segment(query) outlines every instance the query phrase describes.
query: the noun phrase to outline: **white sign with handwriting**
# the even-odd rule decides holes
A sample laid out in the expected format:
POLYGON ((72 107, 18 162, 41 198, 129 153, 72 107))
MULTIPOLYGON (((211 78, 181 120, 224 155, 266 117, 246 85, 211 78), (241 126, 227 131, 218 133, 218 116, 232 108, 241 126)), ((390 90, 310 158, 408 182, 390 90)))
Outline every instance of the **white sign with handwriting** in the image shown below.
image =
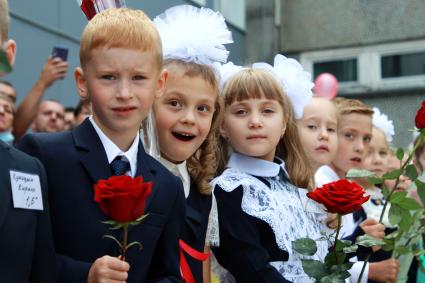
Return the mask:
POLYGON ((41 189, 40 180, 38 175, 11 170, 10 169, 11 186, 12 188, 13 204, 15 208, 19 208, 37 210, 43 210, 43 203, 41 189))

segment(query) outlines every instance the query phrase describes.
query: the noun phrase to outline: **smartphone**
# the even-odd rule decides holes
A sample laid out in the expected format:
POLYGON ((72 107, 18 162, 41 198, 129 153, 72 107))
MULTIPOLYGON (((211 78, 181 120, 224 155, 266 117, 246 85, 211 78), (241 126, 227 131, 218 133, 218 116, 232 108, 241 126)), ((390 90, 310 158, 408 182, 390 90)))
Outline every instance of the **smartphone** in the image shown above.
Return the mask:
POLYGON ((51 56, 54 58, 57 57, 61 58, 63 61, 67 61, 68 53, 68 48, 63 46, 54 46, 52 52, 51 56))

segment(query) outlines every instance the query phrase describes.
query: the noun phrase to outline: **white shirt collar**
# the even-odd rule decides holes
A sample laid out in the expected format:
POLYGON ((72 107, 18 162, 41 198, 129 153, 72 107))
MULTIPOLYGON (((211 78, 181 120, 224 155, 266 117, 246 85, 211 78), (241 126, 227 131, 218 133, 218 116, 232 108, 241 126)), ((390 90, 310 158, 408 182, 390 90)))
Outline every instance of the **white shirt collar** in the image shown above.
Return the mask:
POLYGON ((137 159, 139 140, 139 132, 137 132, 136 136, 133 142, 128 151, 124 152, 114 143, 107 137, 97 125, 92 116, 90 116, 89 119, 98 135, 101 141, 106 153, 109 165, 117 156, 124 156, 130 164, 130 175, 134 177, 136 173, 137 165, 137 159))
POLYGON ((279 175, 280 169, 284 169, 283 170, 289 180, 289 175, 285 167, 285 162, 281 159, 277 157, 274 158, 280 162, 280 164, 273 162, 257 158, 251 157, 234 152, 231 155, 227 164, 227 167, 235 168, 241 171, 249 174, 254 176, 263 177, 274 177, 279 175))
POLYGON ((186 161, 182 162, 178 164, 173 163, 161 157, 160 158, 159 162, 160 161, 162 165, 163 165, 174 175, 180 178, 183 184, 186 199, 189 195, 190 189, 190 176, 187 169, 186 162, 186 161))
POLYGON ((314 178, 316 187, 320 187, 324 185, 325 184, 336 181, 340 179, 338 175, 336 173, 330 166, 324 165, 325 166, 321 166, 316 172, 314 178))

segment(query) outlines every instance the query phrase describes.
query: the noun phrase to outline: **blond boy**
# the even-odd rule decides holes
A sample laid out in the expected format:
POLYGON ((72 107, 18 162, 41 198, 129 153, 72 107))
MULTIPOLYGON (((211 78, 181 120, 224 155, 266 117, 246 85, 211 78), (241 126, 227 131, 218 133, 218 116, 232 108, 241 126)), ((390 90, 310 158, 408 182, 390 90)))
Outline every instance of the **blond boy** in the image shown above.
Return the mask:
MULTIPOLYGON (((373 110, 359 100, 353 99, 338 98, 334 100, 338 113, 338 150, 335 158, 329 167, 321 167, 316 174, 316 182, 321 183, 333 181, 345 177, 348 170, 355 168, 362 169, 364 165, 363 163, 367 153, 372 136, 372 120, 373 110), (329 180, 323 181, 324 178, 329 180)), ((343 217, 343 227, 341 230, 342 237, 354 241, 358 235, 365 233, 373 236, 377 238, 382 238, 385 236, 384 229, 384 225, 371 219, 367 219, 360 223, 361 220, 355 221, 353 215, 350 214, 343 217)), ((369 263, 362 278, 362 282, 384 282, 389 281, 393 282, 397 277, 399 262, 393 259, 385 260, 384 261, 369 263)), ((364 262, 360 261, 355 263, 350 271, 352 275, 351 281, 357 283, 363 263, 364 262)))
MULTIPOLYGON (((137 131, 150 110, 155 98, 162 94, 167 74, 162 68, 162 51, 159 36, 151 21, 143 12, 124 8, 107 10, 95 16, 88 24, 82 34, 80 50, 81 68, 76 68, 75 77, 80 98, 92 101, 92 115, 71 132, 27 135, 19 146, 26 151, 40 157, 46 168, 51 188, 52 225, 55 237, 55 245, 58 258, 57 263, 59 281, 67 282, 180 282, 178 241, 185 210, 184 196, 181 182, 156 161, 145 153, 137 131), (123 173, 132 176, 142 176, 145 181, 153 181, 153 189, 146 208, 147 217, 141 224, 130 229, 128 242, 137 241, 143 245, 143 250, 129 249, 125 261, 120 261, 118 248, 113 241, 102 240, 103 235, 112 234, 107 225, 100 222, 108 219, 93 199, 93 185, 100 179, 106 179, 112 175, 112 168, 117 160, 126 164, 127 168, 123 173)), ((119 239, 121 234, 117 230, 114 235, 119 239)))

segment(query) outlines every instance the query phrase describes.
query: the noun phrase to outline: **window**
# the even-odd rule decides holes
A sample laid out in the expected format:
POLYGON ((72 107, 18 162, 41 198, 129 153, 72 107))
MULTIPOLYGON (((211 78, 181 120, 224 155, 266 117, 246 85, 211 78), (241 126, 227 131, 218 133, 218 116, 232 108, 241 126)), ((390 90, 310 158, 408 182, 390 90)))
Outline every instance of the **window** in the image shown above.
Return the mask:
POLYGON ((331 73, 336 77, 339 82, 357 81, 357 57, 352 59, 338 60, 319 62, 313 64, 313 74, 315 78, 322 73, 331 73))
POLYGON ((308 72, 312 73, 315 79, 320 73, 327 72, 332 73, 338 79, 340 92, 346 94, 384 93, 388 91, 417 88, 425 88, 425 40, 417 40, 415 41, 405 41, 349 48, 340 48, 305 52, 300 54, 300 62, 308 72))
POLYGON ((410 76, 421 75, 425 75, 425 52, 421 52, 419 53, 403 54, 389 55, 381 57, 381 70, 382 78, 389 78, 410 76))

